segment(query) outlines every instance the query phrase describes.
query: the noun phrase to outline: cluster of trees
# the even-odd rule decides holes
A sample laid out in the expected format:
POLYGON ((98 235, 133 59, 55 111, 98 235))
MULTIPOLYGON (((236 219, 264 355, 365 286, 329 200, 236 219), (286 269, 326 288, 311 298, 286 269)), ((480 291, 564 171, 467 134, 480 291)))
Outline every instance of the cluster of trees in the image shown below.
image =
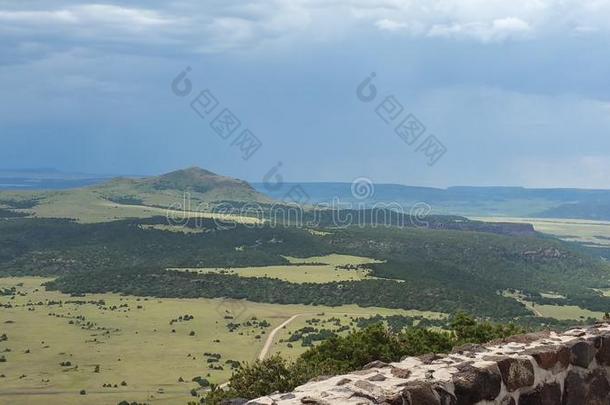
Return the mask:
POLYGON ((192 381, 197 383, 200 387, 206 388, 210 386, 210 384, 208 380, 207 379, 200 376, 197 376, 193 378, 192 381))
POLYGON ((336 336, 309 349, 294 361, 290 362, 278 355, 244 365, 233 374, 226 389, 214 388, 205 399, 206 404, 215 405, 220 403, 223 399, 236 398, 252 399, 275 392, 287 392, 315 377, 322 375, 336 375, 356 370, 371 362, 378 360, 385 362, 399 361, 403 356, 412 356, 430 353, 447 353, 455 347, 468 343, 479 344, 525 332, 522 328, 513 324, 494 324, 486 322, 479 322, 470 316, 461 313, 452 318, 450 331, 434 330, 412 327, 397 333, 388 329, 380 323, 372 325, 363 330, 351 333, 345 336, 336 336))
POLYGON ((241 224, 221 231, 213 220, 200 218, 192 219, 181 225, 193 228, 202 228, 211 232, 188 234, 151 229, 142 229, 141 225, 167 225, 167 217, 157 217, 148 219, 113 221, 105 223, 81 224, 68 220, 54 219, 26 218, 0 222, 0 275, 59 275, 69 273, 131 266, 178 267, 239 267, 289 264, 283 255, 290 255, 303 257, 331 253, 331 249, 327 242, 322 240, 303 229, 266 227, 253 229, 241 224), (268 242, 274 240, 283 240, 281 244, 268 242), (252 247, 237 250, 241 246, 252 247))
POLYGON ((497 294, 493 291, 476 291, 474 287, 468 286, 472 292, 467 294, 451 285, 435 288, 431 288, 424 283, 401 283, 391 280, 372 280, 334 282, 322 284, 312 283, 299 284, 270 278, 247 278, 236 275, 208 274, 199 274, 158 270, 128 268, 111 270, 68 274, 46 284, 48 289, 61 291, 65 293, 99 293, 108 292, 161 297, 196 298, 215 298, 224 297, 279 304, 301 304, 334 306, 356 304, 365 307, 371 306, 451 312, 460 309, 483 316, 505 319, 528 316, 530 312, 521 304, 514 300, 497 294))
MULTIPOLYGON (((380 315, 376 315, 371 317, 366 318, 362 317, 356 320, 356 325, 360 328, 365 328, 369 326, 383 321, 387 323, 389 329, 393 332, 399 332, 408 327, 413 326, 415 320, 418 319, 418 326, 422 327, 420 323, 428 318, 420 317, 412 317, 400 315, 392 315, 385 317, 380 315)), ((427 324, 423 327, 431 326, 427 324)), ((437 324, 436 326, 441 326, 437 324)))
MULTIPOLYGON (((291 342, 301 341, 301 345, 306 347, 313 346, 314 342, 323 341, 337 336, 335 332, 329 329, 324 328, 320 329, 309 326, 307 326, 296 331, 292 333, 290 337, 286 341, 291 342)), ((349 330, 348 326, 345 330, 349 330)))
POLYGON ((185 314, 184 316, 180 316, 171 320, 170 319, 169 325, 172 325, 177 322, 184 322, 189 321, 194 319, 194 316, 189 314, 185 314))
POLYGON ((23 212, 15 211, 3 208, 0 207, 0 219, 16 218, 20 218, 28 216, 29 214, 23 212))
POLYGON ((135 205, 143 205, 144 201, 140 198, 136 196, 131 195, 129 196, 107 196, 106 199, 110 201, 118 204, 135 205))
POLYGON ((0 199, 0 205, 3 205, 13 209, 30 209, 38 205, 40 201, 40 198, 23 198, 19 199, 9 198, 0 199))

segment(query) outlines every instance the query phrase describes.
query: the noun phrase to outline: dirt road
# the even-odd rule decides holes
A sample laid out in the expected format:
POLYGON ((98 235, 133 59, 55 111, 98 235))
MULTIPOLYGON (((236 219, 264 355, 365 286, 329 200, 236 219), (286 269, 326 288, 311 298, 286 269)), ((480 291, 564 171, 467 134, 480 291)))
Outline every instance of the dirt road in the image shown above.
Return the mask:
POLYGON ((268 353, 273 343, 274 338, 279 331, 300 316, 309 315, 306 313, 303 313, 294 315, 285 321, 277 327, 271 331, 267 338, 263 347, 258 357, 259 360, 263 360, 268 353))

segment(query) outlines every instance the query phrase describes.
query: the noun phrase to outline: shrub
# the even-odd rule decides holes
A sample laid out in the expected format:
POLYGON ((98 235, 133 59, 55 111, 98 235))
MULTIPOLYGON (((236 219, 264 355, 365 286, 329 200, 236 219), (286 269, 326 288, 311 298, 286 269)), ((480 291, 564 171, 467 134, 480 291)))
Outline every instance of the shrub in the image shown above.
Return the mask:
POLYGON ((335 336, 306 351, 294 362, 289 362, 279 355, 275 355, 263 360, 247 364, 235 371, 230 380, 228 388, 223 390, 211 384, 211 392, 206 396, 206 404, 213 405, 220 404, 222 400, 237 397, 251 399, 267 395, 272 392, 287 392, 317 376, 340 374, 359 369, 370 362, 378 360, 386 362, 398 361, 405 356, 412 356, 430 353, 447 353, 455 346, 467 343, 480 343, 524 332, 522 328, 512 325, 498 325, 485 322, 481 323, 466 314, 457 314, 451 323, 452 331, 440 331, 414 327, 408 328, 404 332, 396 333, 388 329, 381 323, 374 324, 363 329, 344 336, 335 336))

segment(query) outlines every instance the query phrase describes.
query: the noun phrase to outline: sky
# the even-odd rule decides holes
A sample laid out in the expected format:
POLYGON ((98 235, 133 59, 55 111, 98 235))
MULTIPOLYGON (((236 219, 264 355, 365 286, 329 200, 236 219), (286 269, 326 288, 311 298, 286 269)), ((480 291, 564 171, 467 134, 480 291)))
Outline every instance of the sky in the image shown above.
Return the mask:
POLYGON ((610 1, 599 0, 299 0, 115 1, 111 2, 0 0, 0 168, 54 167, 61 170, 105 174, 158 174, 190 166, 199 166, 218 173, 257 182, 279 173, 285 181, 348 181, 365 176, 375 182, 433 186, 470 185, 502 185, 540 187, 610 188, 610 1), (409 136, 398 136, 403 122, 417 124, 409 136))

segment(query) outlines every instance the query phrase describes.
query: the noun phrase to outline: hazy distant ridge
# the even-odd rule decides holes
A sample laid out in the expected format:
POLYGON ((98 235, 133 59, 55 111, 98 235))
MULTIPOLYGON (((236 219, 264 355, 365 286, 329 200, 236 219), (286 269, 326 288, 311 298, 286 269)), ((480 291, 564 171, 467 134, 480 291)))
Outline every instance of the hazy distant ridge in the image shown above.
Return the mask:
MULTIPOLYGON (((610 190, 579 189, 571 188, 552 188, 548 189, 517 187, 490 187, 460 186, 445 188, 422 187, 393 184, 375 184, 372 196, 364 201, 354 197, 351 190, 351 183, 341 183, 312 182, 299 184, 307 193, 311 203, 331 203, 334 199, 344 204, 372 206, 377 203, 395 202, 406 207, 423 202, 427 204, 438 214, 477 215, 572 218, 610 220, 610 190)), ((278 191, 270 190, 262 183, 252 183, 255 189, 276 199, 281 198, 286 190, 297 184, 286 184, 278 191)))

